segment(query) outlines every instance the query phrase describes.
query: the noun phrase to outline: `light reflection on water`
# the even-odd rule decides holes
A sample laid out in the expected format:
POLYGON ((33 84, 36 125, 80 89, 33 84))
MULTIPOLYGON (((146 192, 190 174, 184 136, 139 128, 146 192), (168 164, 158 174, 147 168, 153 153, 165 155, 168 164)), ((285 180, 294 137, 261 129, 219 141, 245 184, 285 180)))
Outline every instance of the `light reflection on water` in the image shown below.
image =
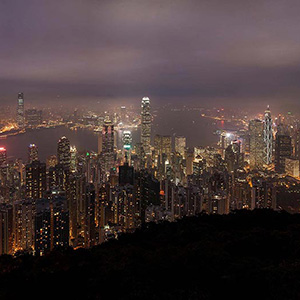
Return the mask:
MULTIPOLYGON (((0 140, 0 146, 7 147, 7 153, 9 158, 21 158, 26 161, 28 156, 27 152, 27 148, 30 143, 35 143, 39 149, 39 157, 44 162, 49 155, 56 154, 57 142, 59 138, 65 135, 70 141, 71 145, 75 145, 79 151, 88 150, 97 151, 97 134, 91 130, 85 129, 71 130, 63 126, 55 128, 32 130, 20 135, 10 137, 0 140)), ((210 119, 201 117, 199 112, 195 111, 164 111, 158 114, 154 119, 152 131, 152 135, 158 134, 165 135, 184 135, 187 139, 187 143, 188 147, 199 146, 215 145, 218 139, 214 132, 219 128, 224 127, 224 123, 219 122, 215 123, 210 119)), ((133 144, 139 142, 140 136, 140 129, 132 131, 133 140, 133 144)), ((121 131, 118 137, 118 146, 120 146, 121 140, 121 131)))

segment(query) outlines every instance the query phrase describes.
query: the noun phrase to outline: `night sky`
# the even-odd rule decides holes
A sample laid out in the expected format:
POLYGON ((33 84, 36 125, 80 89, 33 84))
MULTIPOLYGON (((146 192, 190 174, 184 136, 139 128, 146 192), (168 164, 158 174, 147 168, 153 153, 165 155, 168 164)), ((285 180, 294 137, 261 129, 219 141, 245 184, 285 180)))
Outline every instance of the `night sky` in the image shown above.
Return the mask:
POLYGON ((196 1, 182 0, 147 1, 53 0, 0 0, 0 103, 14 103, 18 92, 23 91, 30 100, 42 103, 48 103, 58 98, 65 102, 118 100, 131 101, 147 95, 156 103, 195 103, 204 104, 216 102, 226 105, 260 104, 269 103, 273 105, 296 105, 300 98, 300 1, 219 0, 196 1))

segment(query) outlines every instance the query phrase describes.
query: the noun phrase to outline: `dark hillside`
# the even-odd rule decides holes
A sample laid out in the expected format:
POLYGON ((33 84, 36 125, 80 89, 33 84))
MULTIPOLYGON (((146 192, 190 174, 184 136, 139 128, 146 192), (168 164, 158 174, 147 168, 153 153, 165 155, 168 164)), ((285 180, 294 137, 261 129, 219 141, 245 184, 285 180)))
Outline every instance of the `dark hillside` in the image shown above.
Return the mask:
POLYGON ((186 218, 174 223, 151 224, 133 234, 124 235, 119 239, 88 250, 59 249, 44 257, 33 257, 29 255, 21 255, 16 258, 5 256, 0 257, 0 299, 50 298, 55 299, 226 299, 300 299, 300 215, 291 215, 284 212, 280 213, 268 210, 257 210, 255 211, 242 211, 222 216, 212 216, 204 215, 186 218))

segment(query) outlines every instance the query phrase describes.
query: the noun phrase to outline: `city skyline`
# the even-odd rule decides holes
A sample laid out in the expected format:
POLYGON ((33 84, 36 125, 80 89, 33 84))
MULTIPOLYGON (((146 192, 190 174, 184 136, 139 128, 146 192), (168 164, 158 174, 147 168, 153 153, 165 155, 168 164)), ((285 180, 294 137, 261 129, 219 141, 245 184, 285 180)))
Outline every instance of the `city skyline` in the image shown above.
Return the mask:
POLYGON ((300 59, 299 17, 300 2, 295 0, 227 0, 60 0, 0 0, 0 291, 0 299, 20 299, 28 294, 33 299, 189 299, 298 299, 300 294, 300 93, 298 63, 300 59))

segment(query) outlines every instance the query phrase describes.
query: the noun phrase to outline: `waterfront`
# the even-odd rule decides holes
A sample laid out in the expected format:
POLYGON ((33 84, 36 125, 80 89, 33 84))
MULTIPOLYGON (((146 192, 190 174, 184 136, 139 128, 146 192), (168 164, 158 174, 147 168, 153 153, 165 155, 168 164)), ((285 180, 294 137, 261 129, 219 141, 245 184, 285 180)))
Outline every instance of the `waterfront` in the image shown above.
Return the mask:
MULTIPOLYGON (((97 139, 97 135, 93 130, 87 129, 70 130, 68 127, 62 126, 54 128, 45 128, 26 131, 25 133, 8 137, 0 140, 0 146, 6 147, 9 159, 20 158, 25 161, 27 160, 27 148, 29 144, 34 143, 38 146, 40 160, 45 161, 48 155, 56 154, 57 141, 60 137, 65 136, 70 140, 71 145, 75 145, 79 151, 89 150, 90 151, 97 151, 98 144, 97 139)), ((165 135, 184 135, 187 139, 187 146, 191 147, 196 146, 202 146, 215 145, 218 139, 214 132, 219 128, 225 129, 227 123, 220 121, 216 121, 202 117, 198 111, 176 111, 164 110, 156 113, 153 120, 152 135, 158 134, 165 135)), ((140 130, 138 129, 132 132, 133 138, 133 145, 139 142, 140 130)), ((120 137, 121 133, 118 131, 119 135, 117 139, 118 141, 118 147, 120 147, 121 138, 120 137)))

